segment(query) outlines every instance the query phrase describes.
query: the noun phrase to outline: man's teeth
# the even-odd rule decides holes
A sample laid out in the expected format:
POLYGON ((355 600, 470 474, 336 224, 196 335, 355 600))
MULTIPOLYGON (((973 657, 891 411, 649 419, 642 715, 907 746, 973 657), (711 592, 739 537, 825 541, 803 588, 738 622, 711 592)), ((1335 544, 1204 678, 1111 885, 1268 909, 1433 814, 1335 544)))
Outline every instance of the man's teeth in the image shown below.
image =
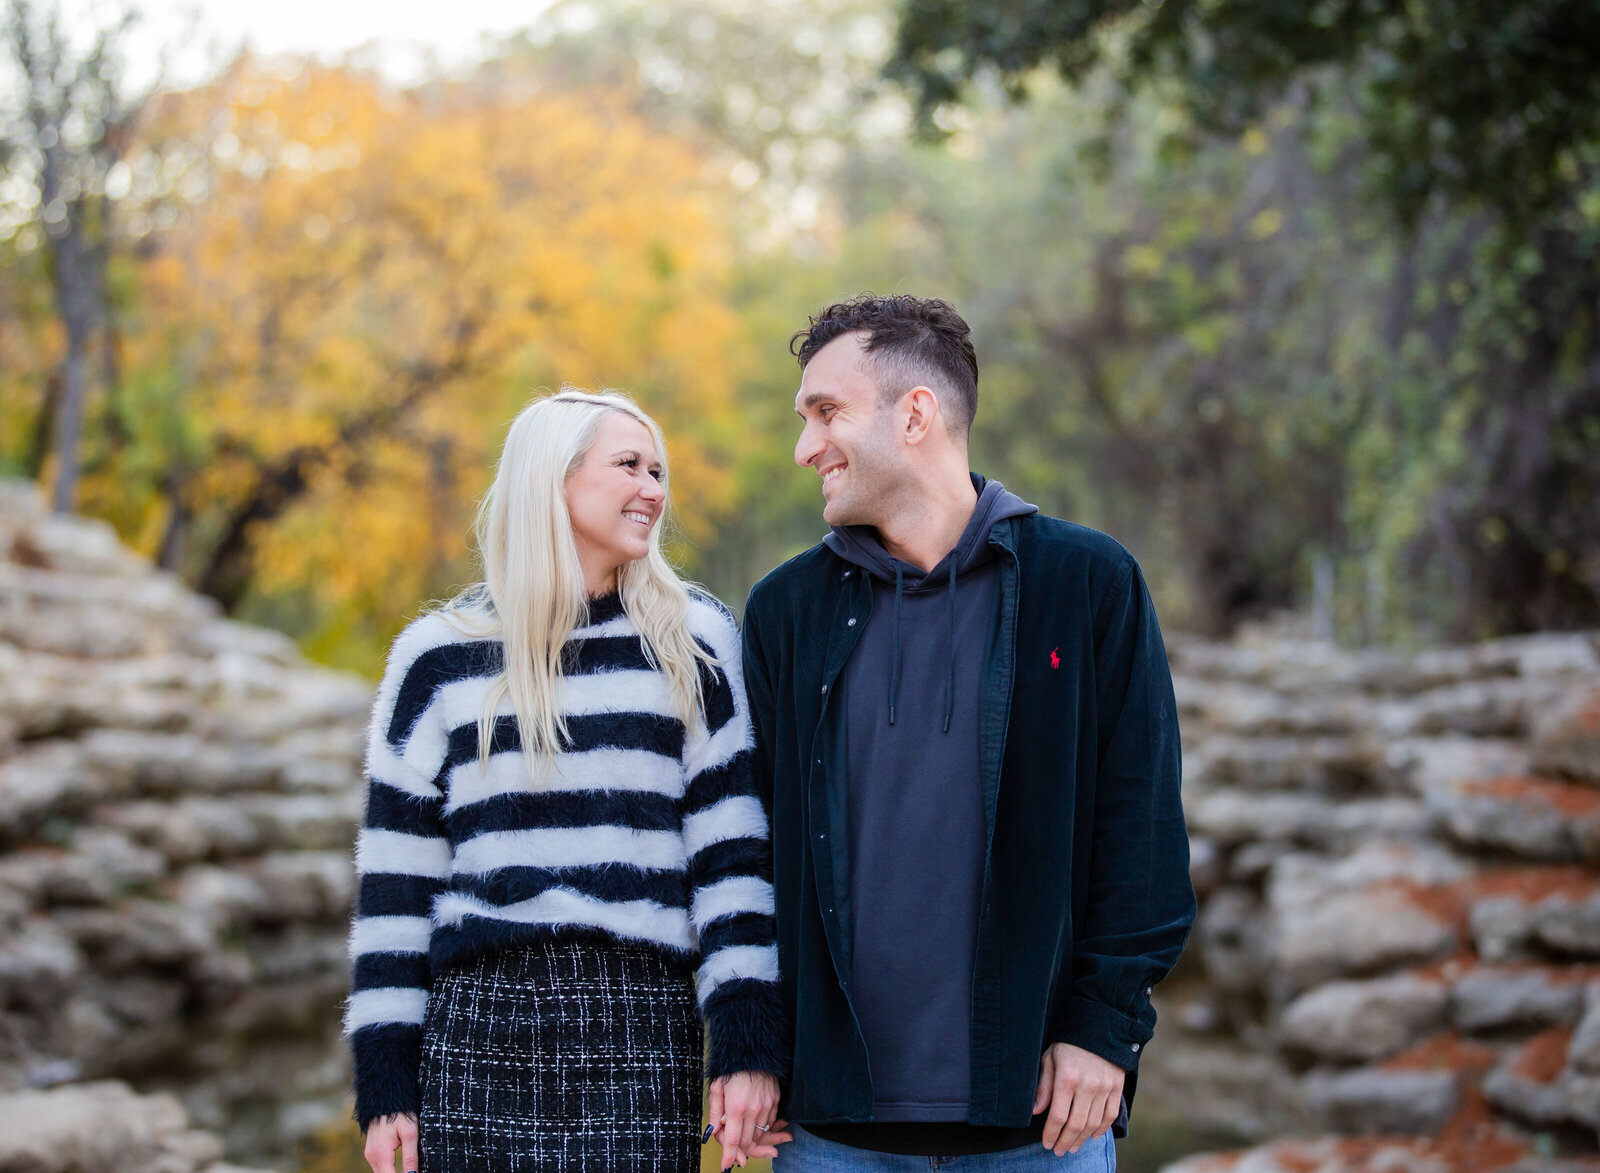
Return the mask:
POLYGON ((828 471, 822 478, 822 483, 825 485, 842 473, 844 466, 838 466, 828 471))

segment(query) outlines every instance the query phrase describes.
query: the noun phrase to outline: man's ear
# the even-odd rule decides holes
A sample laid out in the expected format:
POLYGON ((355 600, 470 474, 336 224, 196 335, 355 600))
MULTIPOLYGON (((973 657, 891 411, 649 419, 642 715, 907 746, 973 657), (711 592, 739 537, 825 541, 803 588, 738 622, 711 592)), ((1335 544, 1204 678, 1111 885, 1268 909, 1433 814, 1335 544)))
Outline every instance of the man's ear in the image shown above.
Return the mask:
POLYGON ((906 393, 903 400, 907 414, 905 420, 905 441, 911 445, 920 445, 940 421, 940 404, 934 392, 926 386, 916 386, 906 393))

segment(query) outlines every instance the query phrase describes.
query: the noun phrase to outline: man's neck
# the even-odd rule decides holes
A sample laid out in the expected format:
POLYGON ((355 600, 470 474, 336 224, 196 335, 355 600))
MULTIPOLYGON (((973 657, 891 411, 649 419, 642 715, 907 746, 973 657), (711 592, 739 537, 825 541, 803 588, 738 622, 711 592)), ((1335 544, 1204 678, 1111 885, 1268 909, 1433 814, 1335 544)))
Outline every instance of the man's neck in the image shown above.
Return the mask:
POLYGON ((917 567, 925 573, 931 570, 955 547, 971 518, 979 496, 969 474, 963 469, 959 479, 952 476, 919 488, 913 499, 878 526, 879 537, 886 551, 893 557, 917 567))

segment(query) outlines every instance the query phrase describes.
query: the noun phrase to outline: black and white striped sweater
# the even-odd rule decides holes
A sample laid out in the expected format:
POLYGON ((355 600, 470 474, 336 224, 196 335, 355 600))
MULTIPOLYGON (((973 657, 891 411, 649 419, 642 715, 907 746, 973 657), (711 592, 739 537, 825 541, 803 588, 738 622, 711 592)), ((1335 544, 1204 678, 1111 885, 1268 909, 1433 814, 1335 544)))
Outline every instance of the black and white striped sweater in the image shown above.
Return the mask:
POLYGON ((784 1073, 787 1043, 779 1009, 767 818, 753 785, 751 724, 743 689, 739 637, 732 616, 713 598, 691 595, 689 630, 721 663, 716 670, 702 668, 705 726, 691 733, 672 711, 666 678, 647 661, 643 641, 615 595, 595 601, 565 650, 564 706, 571 742, 545 783, 530 788, 509 697, 502 700, 486 771, 477 760, 477 720, 483 693, 504 662, 499 639, 464 636, 438 613, 421 616, 396 637, 375 702, 367 749, 368 801, 355 853, 360 889, 350 939, 353 973, 345 1025, 355 1057, 356 1117, 364 1125, 376 1115, 418 1110, 420 1039, 432 975, 496 949, 554 937, 616 939, 653 946, 666 955, 697 963, 697 994, 710 1034, 708 1077, 746 1070, 784 1073))

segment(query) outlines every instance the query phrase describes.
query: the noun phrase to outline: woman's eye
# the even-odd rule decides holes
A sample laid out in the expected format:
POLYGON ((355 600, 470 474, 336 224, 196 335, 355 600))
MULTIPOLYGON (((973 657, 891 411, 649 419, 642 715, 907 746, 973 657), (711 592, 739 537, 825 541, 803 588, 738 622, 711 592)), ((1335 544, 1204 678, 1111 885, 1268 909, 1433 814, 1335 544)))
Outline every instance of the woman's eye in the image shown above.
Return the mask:
POLYGON ((664 479, 664 472, 660 469, 651 469, 650 471, 652 476, 659 482, 664 479))

